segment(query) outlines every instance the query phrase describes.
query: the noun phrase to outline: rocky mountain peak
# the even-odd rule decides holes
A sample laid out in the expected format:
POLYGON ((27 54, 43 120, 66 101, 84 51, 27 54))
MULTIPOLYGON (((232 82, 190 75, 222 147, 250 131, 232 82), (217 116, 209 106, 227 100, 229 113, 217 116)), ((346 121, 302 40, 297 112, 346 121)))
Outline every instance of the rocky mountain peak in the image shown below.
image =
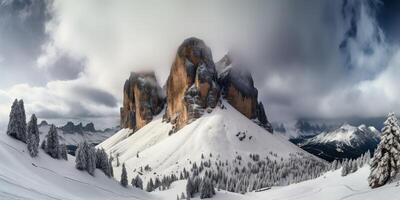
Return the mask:
POLYGON ((121 128, 130 128, 136 130, 142 127, 152 120, 154 115, 160 113, 163 108, 165 102, 165 113, 163 117, 164 121, 172 123, 174 126, 173 131, 178 130, 187 124, 202 116, 205 111, 210 112, 216 107, 220 99, 221 94, 233 107, 244 115, 269 131, 273 131, 272 127, 268 120, 262 103, 258 101, 258 90, 255 88, 253 79, 250 72, 241 66, 234 63, 229 55, 224 56, 218 63, 214 63, 211 50, 202 40, 193 37, 187 39, 179 46, 165 86, 161 89, 153 72, 132 73, 129 79, 125 82, 124 89, 123 106, 121 109, 121 128), (164 99, 163 89, 166 96, 164 99))
POLYGON ((84 124, 80 123, 76 125, 72 122, 70 121, 66 123, 67 124, 59 128, 65 133, 83 133, 84 131, 89 132, 97 132, 97 131, 94 126, 94 124, 90 122, 84 126, 82 125, 84 124))
POLYGON ((158 83, 154 72, 144 72, 136 73, 132 72, 128 80, 127 79, 124 86, 123 97, 123 106, 120 110, 121 118, 121 128, 130 128, 136 130, 142 127, 152 120, 154 115, 156 115, 160 113, 164 106, 164 95, 162 90, 158 83))
POLYGON ((217 104, 219 97, 219 88, 217 82, 217 75, 210 48, 206 46, 202 40, 195 38, 188 38, 180 46, 170 71, 166 86, 166 92, 167 96, 166 103, 166 112, 164 118, 165 120, 174 124, 177 130, 191 121, 201 116, 204 110, 208 107, 214 108, 217 104))

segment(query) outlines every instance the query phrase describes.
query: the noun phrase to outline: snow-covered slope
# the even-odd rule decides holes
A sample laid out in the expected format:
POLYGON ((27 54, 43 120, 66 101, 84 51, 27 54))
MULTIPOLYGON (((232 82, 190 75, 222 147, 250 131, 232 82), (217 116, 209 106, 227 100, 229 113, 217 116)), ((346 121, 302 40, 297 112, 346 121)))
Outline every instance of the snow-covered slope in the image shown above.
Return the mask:
MULTIPOLYGON (((273 187, 270 189, 260 192, 251 192, 244 194, 233 193, 222 190, 216 191, 216 195, 211 199, 226 200, 322 200, 380 200, 399 200, 399 188, 397 183, 390 184, 376 189, 371 189, 368 185, 367 177, 369 176, 370 171, 369 166, 365 166, 357 171, 344 177, 341 176, 341 170, 329 171, 319 178, 283 187, 273 187)), ((173 183, 170 190, 157 192, 154 195, 160 199, 175 199, 177 194, 180 194, 186 190, 186 181, 179 181, 173 183)), ((200 199, 198 194, 191 200, 196 200, 200 199)))
MULTIPOLYGON (((270 155, 275 154, 272 159, 288 158, 289 154, 302 153, 309 155, 282 136, 272 134, 257 125, 236 110, 227 103, 223 102, 225 108, 218 107, 211 112, 205 115, 181 129, 177 132, 169 136, 172 125, 162 121, 162 113, 151 122, 134 133, 128 129, 124 129, 114 135, 99 145, 98 148, 103 148, 115 157, 119 157, 120 163, 125 163, 129 170, 134 171, 149 164, 152 169, 150 174, 170 173, 181 170, 184 167, 188 168, 194 162, 200 163, 202 155, 209 157, 216 158, 223 161, 227 160, 231 160, 238 156, 243 158, 243 163, 247 163, 246 159, 250 159, 249 154, 258 154, 263 157, 270 155)), ((117 167, 114 171, 118 172, 120 171, 117 167)), ((134 173, 127 174, 132 177, 134 173)))
POLYGON ((100 171, 96 169, 94 178, 86 172, 75 169, 74 157, 70 156, 68 161, 53 159, 40 150, 38 157, 34 158, 30 157, 26 149, 26 144, 9 137, 4 133, 0 133, 0 199, 9 200, 34 200, 46 200, 50 199, 67 200, 87 200, 91 199, 95 200, 102 199, 138 199, 142 200, 147 199, 156 199, 149 194, 131 187, 125 188, 121 187, 119 183, 113 179, 107 177, 100 171))
POLYGON ((365 125, 361 125, 358 127, 352 126, 348 124, 344 124, 339 128, 333 131, 329 132, 324 132, 314 137, 308 139, 298 144, 302 148, 316 155, 318 155, 325 159, 329 160, 347 158, 355 158, 359 156, 370 149, 371 153, 376 147, 380 140, 380 134, 378 130, 371 126, 367 128, 365 125))
POLYGON ((294 184, 284 187, 277 187, 267 191, 258 193, 247 193, 243 199, 259 200, 263 199, 286 200, 317 200, 321 199, 328 200, 379 200, 377 199, 394 200, 399 199, 398 194, 399 188, 394 184, 387 185, 376 189, 371 189, 368 185, 367 177, 369 176, 370 171, 369 166, 365 166, 354 173, 343 177, 341 175, 341 170, 337 170, 332 172, 328 172, 324 175, 316 179, 294 184))

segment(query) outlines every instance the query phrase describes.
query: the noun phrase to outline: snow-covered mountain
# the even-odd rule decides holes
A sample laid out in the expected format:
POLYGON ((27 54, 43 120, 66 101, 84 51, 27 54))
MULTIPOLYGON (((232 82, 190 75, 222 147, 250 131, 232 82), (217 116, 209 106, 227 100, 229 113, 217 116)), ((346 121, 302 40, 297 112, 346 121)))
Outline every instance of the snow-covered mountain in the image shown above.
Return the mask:
POLYGON ((311 138, 302 141, 298 143, 301 148, 326 160, 331 161, 336 159, 351 158, 357 158, 362 154, 367 151, 373 152, 380 140, 380 132, 372 126, 368 127, 364 125, 361 125, 357 127, 347 124, 343 124, 342 126, 335 130, 328 132, 324 132, 311 138))
POLYGON ((326 122, 318 122, 309 120, 299 119, 301 120, 290 121, 282 123, 283 122, 277 123, 276 121, 273 125, 275 131, 279 134, 283 135, 289 139, 290 140, 301 140, 315 136, 323 132, 327 132, 334 129, 335 125, 337 128, 337 125, 331 124, 328 125, 326 122))
POLYGON ((132 73, 124 85, 123 101, 121 109, 121 125, 123 129, 96 147, 102 148, 114 158, 114 172, 118 178, 121 171, 121 163, 125 163, 130 178, 140 175, 146 182, 151 178, 162 179, 166 176, 187 177, 189 171, 199 177, 218 172, 220 178, 219 185, 231 191, 240 192, 245 192, 273 185, 284 185, 317 177, 326 170, 326 162, 310 154, 293 144, 280 134, 273 134, 273 129, 267 117, 264 105, 258 98, 258 92, 250 72, 238 62, 233 60, 228 56, 223 57, 221 61, 214 64, 210 48, 201 40, 196 38, 188 38, 179 47, 163 92, 158 85, 154 73, 148 72, 132 73), (232 177, 229 183, 221 177, 232 177), (294 162, 299 167, 293 169, 294 162), (244 183, 237 187, 240 182, 244 183))
MULTIPOLYGON (((75 125, 71 122, 68 122, 65 126, 57 127, 57 130, 60 141, 60 143, 67 144, 68 152, 73 155, 77 145, 82 142, 86 141, 91 144, 97 145, 105 140, 110 137, 120 129, 118 128, 113 128, 102 130, 96 130, 91 122, 85 126, 80 125, 82 124, 75 125)), ((44 121, 39 124, 40 140, 43 141, 47 134, 50 128, 50 125, 44 121)))
MULTIPOLYGON (((194 162, 199 163, 209 160, 213 163, 216 161, 232 161, 239 156, 242 163, 248 163, 253 159, 248 155, 253 154, 261 155, 261 159, 268 158, 279 162, 288 159, 293 155, 297 155, 306 159, 312 156, 290 142, 284 137, 280 135, 275 135, 270 133, 237 111, 224 100, 221 105, 195 121, 187 125, 172 135, 169 134, 173 127, 170 123, 163 122, 162 117, 162 113, 151 122, 134 133, 132 129, 123 129, 97 146, 97 148, 103 148, 110 154, 118 158, 120 163, 125 163, 127 167, 132 173, 128 174, 131 178, 137 174, 141 167, 149 166, 152 170, 141 172, 144 176, 152 176, 162 174, 178 173, 184 168, 189 169, 194 162)), ((115 167, 116 178, 120 171, 120 167, 115 167)))

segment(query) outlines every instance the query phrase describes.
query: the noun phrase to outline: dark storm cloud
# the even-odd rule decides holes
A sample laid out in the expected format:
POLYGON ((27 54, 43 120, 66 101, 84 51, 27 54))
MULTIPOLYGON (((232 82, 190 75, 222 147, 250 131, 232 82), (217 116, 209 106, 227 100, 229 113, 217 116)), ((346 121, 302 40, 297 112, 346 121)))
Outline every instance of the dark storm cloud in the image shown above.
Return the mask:
POLYGON ((90 118, 94 118, 105 117, 102 113, 94 111, 95 110, 88 109, 88 107, 80 102, 76 101, 69 101, 71 102, 66 102, 67 106, 69 109, 69 111, 65 113, 66 112, 63 113, 58 110, 50 109, 46 107, 43 107, 37 109, 39 110, 35 113, 39 118, 50 119, 79 119, 90 118))
POLYGON ((76 60, 71 58, 64 55, 63 55, 59 58, 58 58, 52 66, 47 67, 47 72, 51 79, 60 80, 71 80, 76 79, 78 78, 80 73, 84 70, 84 61, 80 60, 76 60))
POLYGON ((45 85, 48 81, 55 80, 67 80, 77 78, 79 73, 83 70, 83 66, 81 62, 66 55, 59 55, 51 65, 44 68, 37 68, 37 60, 43 52, 43 46, 47 43, 50 38, 46 31, 46 23, 52 19, 52 13, 48 11, 52 0, 0 0, 0 68, 3 74, 8 74, 0 79, 0 89, 19 83, 29 83, 35 85, 45 85))
POLYGON ((383 29, 387 37, 390 42, 394 42, 398 44, 400 43, 400 28, 399 24, 400 18, 400 1, 396 0, 382 0, 377 11, 377 18, 381 28, 383 29))
POLYGON ((28 0, 0 0, 0 42, 1 44, 0 53, 5 59, 6 57, 8 63, 21 67, 27 68, 31 66, 23 66, 17 65, 21 62, 32 62, 39 55, 41 50, 40 47, 48 37, 45 33, 45 25, 50 16, 49 16, 46 8, 46 4, 44 0, 34 0, 36 1, 28 0))
POLYGON ((116 107, 117 105, 117 101, 115 97, 109 93, 100 89, 93 88, 82 86, 78 86, 80 87, 76 87, 74 90, 79 97, 85 98, 91 101, 96 104, 102 105, 110 107, 116 107))
POLYGON ((0 55, 3 59, 0 63, 0 68, 4 74, 9 74, 0 80, 1 86, 5 87, 20 82, 20 79, 38 82, 43 84, 44 82, 39 70, 34 68, 36 57, 40 55, 41 49, 41 45, 46 41, 47 37, 45 33, 45 24, 49 16, 46 10, 46 4, 44 0, 37 0, 33 1, 29 0, 0 0, 0 55))

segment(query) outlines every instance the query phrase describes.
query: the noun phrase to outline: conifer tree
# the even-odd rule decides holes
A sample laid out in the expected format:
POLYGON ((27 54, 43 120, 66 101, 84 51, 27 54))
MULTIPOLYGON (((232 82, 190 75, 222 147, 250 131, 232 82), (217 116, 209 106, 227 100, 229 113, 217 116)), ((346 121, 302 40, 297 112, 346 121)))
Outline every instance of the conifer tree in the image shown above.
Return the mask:
POLYGON ((18 139, 26 143, 26 127, 27 129, 26 120, 26 116, 24 107, 24 103, 22 99, 18 101, 19 107, 19 126, 20 131, 17 133, 20 135, 17 135, 18 139))
POLYGON ((26 143, 26 118, 25 113, 23 100, 18 101, 16 98, 11 108, 11 111, 9 117, 9 122, 7 132, 8 135, 15 138, 16 139, 26 143))
POLYGON ((95 151, 96 151, 94 147, 88 144, 87 144, 86 152, 87 156, 86 154, 87 159, 86 164, 86 169, 90 175, 94 175, 95 170, 96 166, 96 155, 95 151))
POLYGON ((61 152, 60 154, 59 140, 57 131, 55 126, 53 125, 51 125, 50 129, 47 136, 46 149, 48 154, 52 157, 57 159, 60 158, 61 152))
POLYGON ((86 159, 87 161, 85 149, 86 142, 79 144, 77 150, 76 148, 75 159, 75 167, 79 170, 85 170, 86 168, 86 159))
POLYGON ((122 164, 122 169, 121 178, 120 182, 123 187, 127 187, 128 183, 127 172, 125 167, 125 163, 122 164))
POLYGON ((39 132, 37 124, 37 119, 35 115, 33 114, 28 124, 27 131, 27 147, 31 157, 36 157, 38 153, 39 143, 40 141, 39 136, 39 132))
POLYGON ((151 177, 148 183, 147 182, 146 191, 149 192, 150 192, 154 190, 154 184, 152 179, 151 177))
POLYGON ((135 178, 133 178, 131 183, 133 187, 135 187, 143 190, 143 182, 141 178, 140 178, 138 174, 135 178))
POLYGON ((19 131, 18 128, 19 124, 18 119, 19 121, 18 114, 19 110, 18 112, 19 106, 18 101, 16 98, 14 102, 13 102, 9 116, 9 121, 8 125, 7 134, 8 135, 12 137, 17 139, 18 131, 19 131))
POLYGON ((369 178, 368 177, 370 187, 374 188, 379 187, 396 179, 398 175, 400 167, 400 133, 398 121, 394 113, 390 113, 387 119, 384 123, 381 135, 381 140, 375 152, 371 162, 371 172, 369 178))
POLYGON ((60 147, 60 155, 61 153, 60 157, 65 160, 68 160, 68 157, 67 148, 65 144, 61 144, 60 147))

